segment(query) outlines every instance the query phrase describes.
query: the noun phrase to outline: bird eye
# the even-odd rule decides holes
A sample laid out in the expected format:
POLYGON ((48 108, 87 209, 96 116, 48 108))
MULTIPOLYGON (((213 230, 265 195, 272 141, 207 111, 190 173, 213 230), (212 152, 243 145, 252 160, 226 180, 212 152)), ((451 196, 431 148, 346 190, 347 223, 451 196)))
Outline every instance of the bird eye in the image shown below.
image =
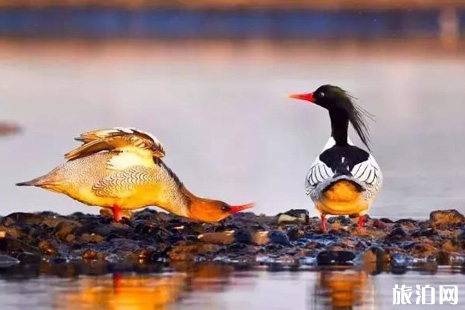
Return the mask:
POLYGON ((222 211, 226 212, 230 211, 230 207, 228 206, 222 206, 221 209, 222 211))
POLYGON ((320 94, 319 94, 321 98, 325 97, 325 93, 324 92, 320 92, 320 94))

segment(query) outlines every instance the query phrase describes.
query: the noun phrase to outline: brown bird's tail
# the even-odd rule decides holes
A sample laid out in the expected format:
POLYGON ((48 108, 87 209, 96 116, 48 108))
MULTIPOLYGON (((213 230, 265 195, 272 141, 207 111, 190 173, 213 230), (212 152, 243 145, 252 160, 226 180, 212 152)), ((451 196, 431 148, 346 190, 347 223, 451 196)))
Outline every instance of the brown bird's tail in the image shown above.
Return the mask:
POLYGON ((44 177, 42 176, 37 178, 36 178, 29 181, 20 182, 15 184, 17 186, 39 186, 43 184, 43 181, 44 177))
POLYGON ((17 186, 35 186, 34 180, 29 181, 21 182, 14 184, 17 186))
POLYGON ((16 183, 16 186, 29 186, 46 187, 50 186, 56 183, 56 179, 55 175, 52 170, 52 172, 51 173, 35 178, 31 180, 22 182, 16 183))

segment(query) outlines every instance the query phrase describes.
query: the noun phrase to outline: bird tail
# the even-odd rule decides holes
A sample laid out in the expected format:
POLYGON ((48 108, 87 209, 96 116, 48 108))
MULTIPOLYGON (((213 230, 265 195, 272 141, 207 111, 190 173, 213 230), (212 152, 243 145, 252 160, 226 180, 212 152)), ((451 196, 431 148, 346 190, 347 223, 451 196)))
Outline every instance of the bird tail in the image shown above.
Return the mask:
POLYGON ((14 184, 17 186, 35 186, 34 180, 29 181, 21 182, 14 184))
POLYGON ((16 183, 16 186, 29 186, 44 187, 48 187, 56 185, 59 180, 59 178, 57 178, 57 175, 55 170, 54 170, 49 173, 45 175, 32 179, 32 180, 16 183))
POLYGON ((28 181, 21 182, 14 184, 17 186, 39 186, 44 184, 44 179, 46 179, 46 176, 42 176, 28 181))

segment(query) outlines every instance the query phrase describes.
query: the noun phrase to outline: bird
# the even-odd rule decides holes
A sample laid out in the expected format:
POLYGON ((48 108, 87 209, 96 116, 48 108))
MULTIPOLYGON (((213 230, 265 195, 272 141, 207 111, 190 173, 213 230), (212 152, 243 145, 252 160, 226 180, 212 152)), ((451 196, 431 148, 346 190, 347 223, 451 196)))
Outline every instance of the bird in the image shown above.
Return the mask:
POLYGON ((367 119, 373 116, 356 104, 353 97, 348 92, 337 86, 328 84, 318 87, 313 93, 293 94, 287 95, 290 98, 308 101, 328 110, 331 124, 331 134, 322 151, 313 162, 305 178, 305 186, 306 194, 310 196, 320 214, 321 220, 321 227, 323 232, 327 232, 326 215, 341 215, 358 216, 358 228, 361 229, 364 225, 365 216, 378 194, 383 184, 383 174, 370 149, 370 140, 367 119), (362 149, 353 143, 348 135, 349 122, 367 149, 362 149))
POLYGON ((121 210, 133 210, 150 206, 157 206, 171 213, 203 222, 218 222, 235 213, 254 207, 254 203, 233 206, 223 201, 199 197, 190 192, 177 176, 163 161, 165 150, 161 142, 151 134, 132 127, 116 127, 93 130, 83 133, 74 139, 83 143, 63 156, 67 161, 44 175, 29 181, 17 183, 16 186, 35 186, 53 192, 64 194, 86 205, 112 209, 114 221, 121 221, 121 210))

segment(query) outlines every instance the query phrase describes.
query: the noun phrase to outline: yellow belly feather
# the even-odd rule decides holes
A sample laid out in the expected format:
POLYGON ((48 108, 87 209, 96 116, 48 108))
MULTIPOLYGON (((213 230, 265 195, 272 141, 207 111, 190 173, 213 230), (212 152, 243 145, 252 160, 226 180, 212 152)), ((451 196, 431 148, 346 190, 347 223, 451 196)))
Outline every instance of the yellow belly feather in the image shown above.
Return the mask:
POLYGON ((368 203, 363 198, 363 192, 360 192, 354 184, 348 181, 343 180, 332 185, 329 189, 325 191, 320 199, 316 204, 316 208, 323 214, 336 215, 350 215, 354 214, 361 215, 365 214, 369 207, 368 203))

